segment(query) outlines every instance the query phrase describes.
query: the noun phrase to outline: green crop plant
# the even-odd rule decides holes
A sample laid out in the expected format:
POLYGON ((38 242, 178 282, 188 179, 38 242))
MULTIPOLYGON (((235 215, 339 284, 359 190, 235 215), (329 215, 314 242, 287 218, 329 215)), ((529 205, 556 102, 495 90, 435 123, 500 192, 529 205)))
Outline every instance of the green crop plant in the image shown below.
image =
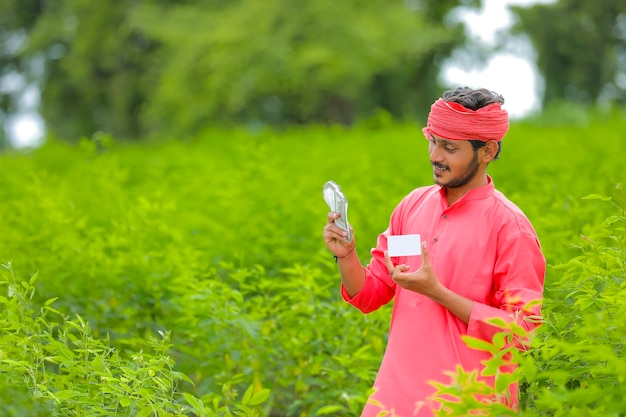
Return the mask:
MULTIPOLYGON (((0 416, 44 416, 103 408, 110 415, 136 415, 140 412, 214 416, 249 415, 272 417, 359 416, 385 350, 391 306, 365 316, 340 298, 338 270, 321 237, 328 209, 322 197, 322 184, 331 179, 339 183, 349 199, 349 214, 361 260, 366 263, 377 235, 387 227, 389 216, 398 201, 415 187, 433 183, 426 142, 417 124, 370 120, 351 127, 311 126, 274 131, 262 129, 209 130, 192 139, 135 143, 121 142, 101 133, 75 146, 51 139, 39 149, 0 153, 0 263, 11 268, 2 267, 0 317, 0 416)), ((619 414, 623 348, 623 199, 614 184, 623 183, 626 121, 619 113, 597 113, 577 123, 514 122, 505 139, 501 158, 488 167, 495 184, 528 215, 537 231, 548 263, 543 311, 545 321, 533 339, 531 349, 519 357, 520 415, 619 414)))

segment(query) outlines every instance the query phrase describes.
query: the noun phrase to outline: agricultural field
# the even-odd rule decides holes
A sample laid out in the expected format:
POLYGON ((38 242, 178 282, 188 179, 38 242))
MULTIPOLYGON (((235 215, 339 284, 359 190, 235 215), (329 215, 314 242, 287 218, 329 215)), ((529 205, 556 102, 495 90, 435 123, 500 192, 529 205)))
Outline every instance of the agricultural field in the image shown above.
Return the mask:
MULTIPOLYGON (((341 185, 349 200, 349 221, 354 226, 358 252, 364 263, 397 202, 414 188, 433 183, 426 142, 417 123, 396 123, 381 115, 351 128, 312 126, 275 132, 256 127, 205 132, 193 140, 123 143, 102 133, 73 145, 52 139, 38 150, 6 152, 0 160, 0 416, 269 416, 274 417, 359 416, 384 351, 391 306, 365 316, 340 300, 337 268, 321 237, 327 211, 321 187, 330 178, 341 185)), ((514 123, 504 140, 502 155, 488 169, 496 185, 529 216, 537 231, 548 263, 543 324, 533 340, 533 348, 518 357, 522 416, 626 416, 626 336, 625 204, 626 118, 625 114, 573 111, 514 123)))

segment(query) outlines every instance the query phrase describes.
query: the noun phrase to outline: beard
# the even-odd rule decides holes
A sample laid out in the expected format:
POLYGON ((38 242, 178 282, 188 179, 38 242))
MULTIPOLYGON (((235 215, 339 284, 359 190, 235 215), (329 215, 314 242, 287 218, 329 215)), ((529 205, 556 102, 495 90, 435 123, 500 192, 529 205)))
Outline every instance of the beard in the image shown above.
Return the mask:
MULTIPOLYGON (((468 165, 462 173, 454 178, 450 179, 447 183, 442 183, 436 179, 435 181, 437 185, 443 186, 447 188, 457 188, 462 187, 469 183, 476 175, 480 167, 478 160, 478 156, 477 152, 474 152, 474 156, 468 165)), ((449 172, 449 167, 437 163, 433 163, 433 166, 447 169, 449 172)))

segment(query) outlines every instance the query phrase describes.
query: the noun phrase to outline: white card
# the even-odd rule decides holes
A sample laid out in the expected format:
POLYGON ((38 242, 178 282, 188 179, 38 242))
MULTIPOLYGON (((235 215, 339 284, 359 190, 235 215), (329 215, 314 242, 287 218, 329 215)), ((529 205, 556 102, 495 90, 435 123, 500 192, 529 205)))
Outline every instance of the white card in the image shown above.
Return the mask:
POLYGON ((398 235, 388 236, 388 252, 390 257, 407 256, 415 256, 421 254, 421 240, 419 234, 411 234, 407 235, 398 235))

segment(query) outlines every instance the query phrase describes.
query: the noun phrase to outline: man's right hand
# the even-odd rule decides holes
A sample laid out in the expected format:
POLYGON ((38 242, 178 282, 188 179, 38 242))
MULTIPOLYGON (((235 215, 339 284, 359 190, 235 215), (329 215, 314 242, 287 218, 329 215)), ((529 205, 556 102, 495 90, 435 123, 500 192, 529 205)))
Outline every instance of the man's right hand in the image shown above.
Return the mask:
POLYGON ((343 286, 348 297, 353 298, 360 292, 364 285, 366 278, 365 270, 362 266, 355 251, 355 244, 354 231, 351 227, 352 238, 350 242, 346 241, 348 233, 339 227, 333 221, 339 217, 339 213, 333 212, 328 212, 327 221, 323 234, 326 245, 335 256, 337 260, 343 286), (346 259, 340 263, 339 259, 346 259))
MULTIPOLYGON (((345 256, 353 250, 355 243, 355 239, 353 238, 350 243, 346 241, 348 233, 339 227, 334 222, 335 219, 339 218, 339 213, 333 212, 329 212, 327 216, 327 223, 324 229, 323 237, 328 248, 337 258, 341 258, 345 256)), ((352 234, 354 237, 354 233, 352 229, 352 234)))

